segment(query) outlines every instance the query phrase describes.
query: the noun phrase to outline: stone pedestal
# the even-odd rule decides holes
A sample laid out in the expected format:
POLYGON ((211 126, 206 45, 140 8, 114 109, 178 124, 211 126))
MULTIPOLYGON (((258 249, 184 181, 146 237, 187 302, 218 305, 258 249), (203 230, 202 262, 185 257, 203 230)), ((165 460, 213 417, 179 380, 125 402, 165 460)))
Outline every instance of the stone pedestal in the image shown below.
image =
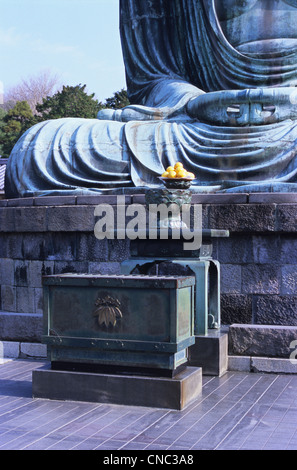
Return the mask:
POLYGON ((33 370, 32 383, 33 398, 39 398, 59 400, 78 401, 115 404, 133 406, 141 406, 182 410, 200 395, 202 388, 202 373, 201 368, 188 367, 173 378, 104 374, 62 371, 56 371, 48 369, 33 370))
MULTIPOLYGON (((0 201, 0 341, 40 342, 42 333, 42 310, 43 304, 42 275, 60 274, 65 272, 99 274, 121 274, 121 263, 136 255, 133 251, 135 242, 128 240, 97 240, 94 235, 95 218, 94 211, 97 204, 111 204, 116 213, 117 198, 115 194, 92 196, 57 196, 0 201)), ((230 194, 193 194, 192 204, 202 204, 203 227, 222 230, 230 229, 230 238, 215 238, 213 246, 213 258, 220 262, 221 272, 221 321, 223 325, 241 324, 262 326, 267 325, 297 327, 297 289, 297 193, 230 194)), ((145 204, 145 196, 139 188, 129 188, 130 193, 125 196, 126 208, 131 204, 145 204)), ((176 255, 176 244, 164 242, 164 247, 172 255, 176 255)), ((142 249, 151 252, 151 240, 145 240, 142 249)), ((263 349, 269 350, 269 340, 264 340, 263 349)), ((265 329, 264 338, 268 335, 270 329, 265 329)), ((136 253, 143 257, 148 256, 144 253, 136 253)))
POLYGON ((220 330, 209 330, 208 335, 207 336, 199 335, 195 337, 195 344, 189 348, 189 366, 201 367, 204 375, 222 376, 227 371, 228 365, 228 334, 220 330))

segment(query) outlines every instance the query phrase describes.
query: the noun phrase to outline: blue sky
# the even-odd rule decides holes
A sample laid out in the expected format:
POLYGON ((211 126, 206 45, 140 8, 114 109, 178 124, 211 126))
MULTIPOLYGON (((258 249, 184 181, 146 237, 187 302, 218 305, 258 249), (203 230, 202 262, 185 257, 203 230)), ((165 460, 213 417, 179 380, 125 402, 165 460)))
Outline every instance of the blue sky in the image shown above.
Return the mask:
POLYGON ((97 98, 102 101, 111 96, 115 92, 126 86, 119 34, 119 0, 0 0, 0 80, 5 88, 18 84, 22 78, 38 74, 41 70, 50 69, 52 73, 58 75, 62 84, 69 85, 86 84, 89 93, 95 93, 97 98))

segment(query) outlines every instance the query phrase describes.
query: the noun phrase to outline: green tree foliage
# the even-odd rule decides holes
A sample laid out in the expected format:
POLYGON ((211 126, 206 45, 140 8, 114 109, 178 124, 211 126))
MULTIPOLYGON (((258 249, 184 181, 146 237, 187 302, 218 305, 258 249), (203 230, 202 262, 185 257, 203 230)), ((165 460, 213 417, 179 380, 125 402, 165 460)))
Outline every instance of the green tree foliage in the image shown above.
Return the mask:
POLYGON ((33 114, 29 105, 27 101, 18 101, 13 108, 10 109, 7 113, 5 117, 5 121, 7 122, 7 126, 11 121, 19 122, 22 128, 25 128, 32 122, 33 118, 33 114))
POLYGON ((6 112, 1 104, 0 109, 0 122, 2 122, 6 114, 6 112))
POLYGON ((106 108, 116 109, 120 109, 129 105, 130 104, 127 92, 124 88, 121 91, 115 92, 113 96, 109 98, 106 99, 104 106, 106 108))
POLYGON ((4 137, 4 133, 3 128, 5 125, 4 116, 5 118, 6 113, 3 108, 0 107, 0 156, 3 156, 3 146, 2 142, 4 137))
POLYGON ((94 99, 95 94, 88 95, 85 90, 86 86, 77 85, 79 86, 63 86, 62 90, 50 97, 43 99, 43 103, 37 105, 36 108, 39 115, 39 120, 55 119, 65 117, 96 118, 98 112, 102 107, 98 101, 99 100, 94 99))
POLYGON ((0 127, 0 143, 2 156, 8 158, 13 147, 17 141, 25 131, 33 125, 36 121, 29 105, 26 101, 20 101, 15 104, 15 106, 6 113, 2 120, 2 124, 0 127))

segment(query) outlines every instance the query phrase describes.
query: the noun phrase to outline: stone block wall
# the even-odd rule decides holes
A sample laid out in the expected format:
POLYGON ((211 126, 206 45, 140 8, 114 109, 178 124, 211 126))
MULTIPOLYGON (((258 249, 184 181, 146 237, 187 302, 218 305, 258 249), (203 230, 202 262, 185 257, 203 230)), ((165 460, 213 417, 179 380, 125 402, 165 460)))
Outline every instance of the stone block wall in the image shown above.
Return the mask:
MULTIPOLYGON (((15 340, 22 332, 12 335, 12 328, 8 324, 10 313, 17 321, 18 315, 29 315, 28 321, 34 331, 26 332, 27 341, 38 340, 40 331, 34 322, 40 324, 42 316, 42 287, 41 280, 43 274, 58 274, 67 272, 113 274, 120 273, 120 263, 130 256, 130 240, 97 240, 94 235, 94 209, 97 204, 106 203, 115 205, 117 200, 115 195, 101 196, 77 196, 33 198, 0 201, 0 340, 15 340)), ((193 195, 193 203, 203 204, 203 228, 230 229, 230 238, 215 239, 213 257, 221 262, 221 287, 222 323, 289 325, 297 326, 297 195, 268 194, 264 195, 227 194, 217 195, 193 195)), ((126 205, 133 202, 144 203, 144 194, 126 196, 126 205)))
POLYGON ((214 257, 221 262, 221 300, 223 323, 228 324, 235 323, 273 325, 297 325, 297 204, 293 201, 289 203, 284 201, 292 199, 293 195, 284 195, 282 200, 279 195, 249 196, 249 204, 219 205, 209 207, 209 225, 218 228, 230 228, 230 238, 215 241, 214 257), (277 200, 281 201, 273 203, 270 201, 277 200))
MULTIPOLYGON (((92 204, 76 205, 76 198, 67 198, 58 198, 26 199, 0 202, 0 340, 12 340, 39 341, 42 333, 43 294, 42 285, 42 276, 69 272, 78 273, 92 273, 115 274, 120 272, 120 262, 129 257, 129 240, 97 240, 94 235, 94 202, 92 198, 92 204)), ((112 201, 103 197, 99 201, 112 201)))

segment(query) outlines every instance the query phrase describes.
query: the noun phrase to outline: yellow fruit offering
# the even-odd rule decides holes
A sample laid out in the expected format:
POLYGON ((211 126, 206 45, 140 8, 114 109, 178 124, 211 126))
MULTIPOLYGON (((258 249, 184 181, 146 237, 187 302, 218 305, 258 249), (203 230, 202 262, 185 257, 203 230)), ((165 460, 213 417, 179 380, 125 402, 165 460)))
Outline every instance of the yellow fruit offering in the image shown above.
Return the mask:
POLYGON ((178 162, 176 163, 174 168, 176 169, 181 168, 183 168, 183 164, 180 162, 178 162))
POLYGON ((170 179, 178 178, 182 178, 195 179, 195 175, 193 173, 189 172, 184 168, 182 163, 181 162, 177 162, 174 167, 170 166, 166 169, 166 170, 162 175, 163 178, 172 178, 170 179))
POLYGON ((178 178, 182 178, 186 177, 187 173, 184 169, 178 168, 176 171, 176 175, 178 178))

